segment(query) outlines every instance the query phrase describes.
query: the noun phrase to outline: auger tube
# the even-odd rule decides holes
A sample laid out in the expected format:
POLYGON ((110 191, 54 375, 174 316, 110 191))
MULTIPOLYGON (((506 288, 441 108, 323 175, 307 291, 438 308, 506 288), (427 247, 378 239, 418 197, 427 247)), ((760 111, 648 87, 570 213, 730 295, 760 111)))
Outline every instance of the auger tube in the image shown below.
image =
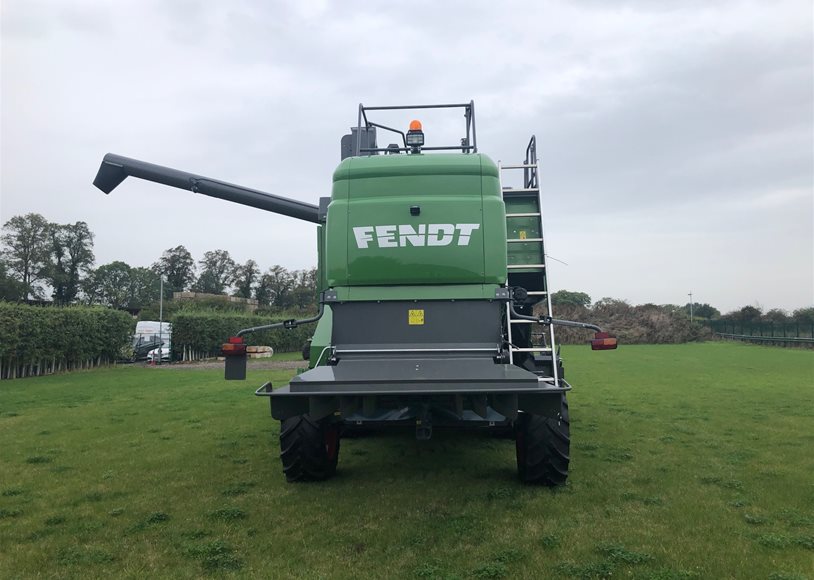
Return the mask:
POLYGON ((209 196, 314 223, 320 223, 318 206, 311 204, 216 180, 166 167, 109 153, 103 159, 93 184, 107 195, 129 176, 134 177, 209 196))

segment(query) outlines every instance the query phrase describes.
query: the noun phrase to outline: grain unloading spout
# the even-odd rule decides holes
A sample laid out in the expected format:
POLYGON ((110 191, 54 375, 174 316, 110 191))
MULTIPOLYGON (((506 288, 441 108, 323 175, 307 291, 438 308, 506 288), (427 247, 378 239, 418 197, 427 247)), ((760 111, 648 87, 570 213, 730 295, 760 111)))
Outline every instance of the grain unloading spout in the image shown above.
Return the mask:
POLYGON ((93 184, 107 195, 129 176, 151 181, 240 204, 314 223, 321 223, 319 207, 315 205, 224 182, 142 161, 108 153, 103 160, 93 184))

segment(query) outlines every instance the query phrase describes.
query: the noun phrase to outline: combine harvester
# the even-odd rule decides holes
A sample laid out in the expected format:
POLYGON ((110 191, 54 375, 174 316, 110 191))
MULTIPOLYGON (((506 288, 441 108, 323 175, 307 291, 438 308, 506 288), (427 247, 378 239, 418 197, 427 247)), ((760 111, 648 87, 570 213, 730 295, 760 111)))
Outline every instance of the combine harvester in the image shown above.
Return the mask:
POLYGON ((414 428, 417 439, 429 440, 435 427, 482 428, 514 433, 518 472, 523 483, 564 485, 569 467, 569 420, 566 393, 570 390, 555 341, 554 326, 580 327, 597 331, 590 344, 594 350, 616 349, 616 339, 595 325, 551 318, 535 138, 531 137, 522 164, 499 166, 477 149, 474 102, 463 104, 379 107, 359 106, 357 125, 341 140, 341 162, 334 173, 332 193, 314 205, 111 154, 105 156, 93 185, 108 194, 129 175, 311 222, 317 226, 320 305, 315 317, 242 330, 224 346, 227 379, 246 379, 246 333, 317 322, 307 353, 310 368, 279 389, 266 382, 255 394, 269 398, 272 417, 281 421, 281 458, 287 481, 323 480, 335 474, 342 434, 348 431, 396 426, 414 428), (371 112, 422 109, 463 110, 466 134, 456 144, 427 146, 420 121, 412 121, 406 133, 370 120, 371 112), (521 188, 501 187, 501 173, 522 170, 521 188), (377 129, 397 136, 401 143, 377 146, 377 129))

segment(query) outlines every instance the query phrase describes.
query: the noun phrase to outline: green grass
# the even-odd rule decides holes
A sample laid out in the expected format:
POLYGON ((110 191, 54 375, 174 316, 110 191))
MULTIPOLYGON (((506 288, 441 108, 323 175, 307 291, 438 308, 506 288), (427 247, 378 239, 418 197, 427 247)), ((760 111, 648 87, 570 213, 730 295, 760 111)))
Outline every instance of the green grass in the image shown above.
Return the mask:
POLYGON ((337 478, 321 484, 286 485, 277 458, 278 424, 270 419, 266 402, 251 392, 266 379, 282 385, 291 372, 250 370, 248 383, 224 382, 220 372, 128 367, 0 383, 0 577, 195 577, 226 574, 247 577, 358 578, 607 578, 814 578, 814 352, 716 343, 669 346, 622 346, 618 351, 591 353, 586 347, 564 349, 568 379, 572 382, 572 471, 568 486, 560 490, 525 487, 516 482, 513 442, 479 435, 439 432, 428 442, 416 442, 410 432, 343 441, 337 478))

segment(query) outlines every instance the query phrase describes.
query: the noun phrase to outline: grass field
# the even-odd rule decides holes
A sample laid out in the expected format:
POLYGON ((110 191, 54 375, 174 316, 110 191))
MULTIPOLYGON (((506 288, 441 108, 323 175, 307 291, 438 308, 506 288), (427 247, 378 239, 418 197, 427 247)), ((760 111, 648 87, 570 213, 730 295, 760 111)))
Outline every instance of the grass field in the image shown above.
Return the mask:
POLYGON ((760 578, 771 579, 814 578, 814 352, 732 344, 712 343, 671 346, 623 346, 617 351, 598 353, 579 347, 564 348, 567 375, 572 384, 572 471, 568 486, 558 491, 523 486, 516 482, 513 442, 479 435, 436 432, 431 442, 416 442, 411 432, 343 441, 337 478, 321 484, 286 485, 277 456, 278 423, 269 418, 267 403, 251 394, 267 378, 284 385, 290 371, 250 371, 247 383, 225 382, 219 370, 124 367, 0 383, 0 577, 195 577, 228 574, 250 577, 356 578, 760 578))

